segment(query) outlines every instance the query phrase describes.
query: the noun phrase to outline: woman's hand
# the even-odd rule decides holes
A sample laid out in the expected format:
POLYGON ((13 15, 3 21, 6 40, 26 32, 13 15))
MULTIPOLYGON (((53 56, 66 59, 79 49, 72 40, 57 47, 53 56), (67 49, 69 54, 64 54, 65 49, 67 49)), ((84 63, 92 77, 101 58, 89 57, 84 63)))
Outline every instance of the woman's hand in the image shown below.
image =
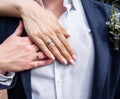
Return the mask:
POLYGON ((1 0, 0 1, 0 16, 6 16, 17 17, 21 17, 23 20, 24 26, 26 31, 28 35, 34 43, 38 45, 41 50, 50 58, 54 60, 54 57, 58 59, 61 63, 65 64, 69 63, 73 64, 76 57, 75 56, 74 52, 71 47, 67 41, 65 37, 67 37, 69 36, 67 32, 65 30, 59 23, 56 17, 50 12, 41 7, 38 3, 33 0, 4 0, 4 2, 1 0))
POLYGON ((21 22, 20 23, 15 32, 3 42, 0 46, 0 73, 5 74, 4 70, 5 71, 9 71, 8 72, 12 71, 13 72, 17 72, 26 70, 38 67, 47 65, 52 63, 54 61, 48 58, 41 52, 40 52, 38 47, 34 44, 32 42, 28 37, 20 37, 20 34, 21 36, 23 30, 23 26, 21 22))
POLYGON ((45 53, 45 55, 54 60, 54 57, 56 57, 61 63, 66 64, 68 63, 73 64, 74 62, 75 56, 74 52, 67 41, 65 37, 65 36, 67 37, 69 36, 66 31, 59 23, 56 17, 49 11, 43 8, 36 2, 32 0, 24 0, 24 5, 23 3, 20 9, 19 7, 20 14, 21 12, 21 17, 22 17, 25 29, 28 35, 33 42, 38 45, 41 50, 45 53))

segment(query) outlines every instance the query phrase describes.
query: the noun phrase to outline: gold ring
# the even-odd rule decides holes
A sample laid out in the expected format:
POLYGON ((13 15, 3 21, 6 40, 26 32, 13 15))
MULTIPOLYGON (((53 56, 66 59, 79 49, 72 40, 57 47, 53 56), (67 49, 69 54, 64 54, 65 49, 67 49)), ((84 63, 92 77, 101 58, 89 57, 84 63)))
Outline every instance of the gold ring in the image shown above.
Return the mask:
POLYGON ((36 59, 39 59, 38 53, 36 53, 36 59))

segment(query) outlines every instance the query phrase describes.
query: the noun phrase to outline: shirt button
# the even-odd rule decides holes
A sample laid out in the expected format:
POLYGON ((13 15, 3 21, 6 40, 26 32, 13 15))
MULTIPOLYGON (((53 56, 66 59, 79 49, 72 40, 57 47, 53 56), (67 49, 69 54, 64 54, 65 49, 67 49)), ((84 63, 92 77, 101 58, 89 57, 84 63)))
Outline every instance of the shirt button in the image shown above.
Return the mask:
POLYGON ((61 84, 61 81, 59 80, 58 79, 57 84, 61 84))

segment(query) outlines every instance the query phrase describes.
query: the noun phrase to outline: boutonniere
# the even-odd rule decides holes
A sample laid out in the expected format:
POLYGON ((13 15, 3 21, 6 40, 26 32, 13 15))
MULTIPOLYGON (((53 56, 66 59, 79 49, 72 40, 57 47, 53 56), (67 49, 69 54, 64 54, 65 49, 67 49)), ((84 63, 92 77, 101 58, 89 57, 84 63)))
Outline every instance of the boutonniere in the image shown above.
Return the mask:
POLYGON ((120 12, 116 12, 115 9, 114 5, 112 5, 111 14, 109 18, 109 20, 110 21, 106 22, 107 27, 108 25, 109 35, 109 39, 113 46, 115 50, 119 50, 120 48, 120 12))

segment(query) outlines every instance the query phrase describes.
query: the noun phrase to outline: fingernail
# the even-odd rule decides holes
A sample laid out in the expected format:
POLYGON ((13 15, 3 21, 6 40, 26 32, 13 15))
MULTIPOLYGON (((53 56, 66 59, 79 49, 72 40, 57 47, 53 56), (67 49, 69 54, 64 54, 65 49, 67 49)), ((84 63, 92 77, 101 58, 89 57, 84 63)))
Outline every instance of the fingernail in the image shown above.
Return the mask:
POLYGON ((70 62, 73 66, 74 64, 74 60, 72 59, 70 59, 70 62))
POLYGON ((76 60, 78 58, 74 55, 72 55, 73 59, 76 60))
POLYGON ((67 36, 70 37, 70 34, 67 33, 67 36))
POLYGON ((52 54, 51 56, 52 60, 55 60, 55 58, 52 54))
POLYGON ((65 64, 69 63, 66 61, 67 60, 63 58, 64 65, 65 64))

